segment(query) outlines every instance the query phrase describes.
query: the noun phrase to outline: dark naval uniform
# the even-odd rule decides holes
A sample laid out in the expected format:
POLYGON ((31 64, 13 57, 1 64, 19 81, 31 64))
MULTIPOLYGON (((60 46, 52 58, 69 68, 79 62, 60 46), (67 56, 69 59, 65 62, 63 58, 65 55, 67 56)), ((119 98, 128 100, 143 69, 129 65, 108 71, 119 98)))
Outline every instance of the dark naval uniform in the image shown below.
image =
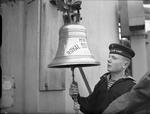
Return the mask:
POLYGON ((96 85, 92 94, 87 97, 80 97, 79 95, 78 100, 78 101, 80 105, 80 110, 85 114, 101 114, 110 103, 118 97, 123 94, 131 90, 131 88, 135 85, 135 81, 131 78, 122 78, 118 80, 108 89, 108 85, 107 76, 111 75, 109 74, 111 73, 107 73, 103 75, 100 80, 96 85))
MULTIPOLYGON (((102 114, 102 113, 107 107, 110 103, 118 97, 125 93, 130 91, 131 89, 135 84, 135 83, 134 79, 128 76, 125 77, 127 78, 122 78, 116 81, 112 82, 110 80, 112 79, 107 77, 111 77, 110 73, 107 73, 103 75, 100 80, 96 85, 92 94, 87 97, 80 97, 80 94, 78 97, 78 102, 80 105, 80 110, 85 114, 102 114)), ((113 43, 114 44, 110 44, 109 48, 110 52, 110 54, 118 54, 130 59, 131 60, 135 55, 134 51, 130 48, 119 44, 113 43)))

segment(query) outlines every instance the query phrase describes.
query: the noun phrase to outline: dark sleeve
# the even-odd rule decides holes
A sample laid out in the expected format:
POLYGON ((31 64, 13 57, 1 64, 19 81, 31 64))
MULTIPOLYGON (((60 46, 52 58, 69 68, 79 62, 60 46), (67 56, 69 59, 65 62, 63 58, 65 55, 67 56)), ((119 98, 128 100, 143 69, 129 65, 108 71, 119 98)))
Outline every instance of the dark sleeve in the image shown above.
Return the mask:
POLYGON ((101 102, 98 102, 103 100, 103 94, 102 92, 104 87, 102 86, 106 85, 102 83, 104 83, 104 81, 102 78, 96 85, 93 92, 92 93, 92 94, 87 97, 83 97, 79 96, 78 99, 78 101, 80 105, 80 111, 84 113, 85 114, 94 114, 99 112, 100 110, 99 106, 101 105, 97 104, 101 102))
POLYGON ((150 72, 147 72, 140 80, 133 88, 130 93, 130 103, 127 109, 126 110, 127 112, 131 112, 137 110, 138 108, 139 106, 139 108, 143 106, 147 103, 149 103, 150 95, 150 72))
POLYGON ((89 97, 90 99, 90 96, 86 97, 80 97, 79 95, 78 101, 80 105, 80 111, 84 113, 85 114, 90 114, 92 111, 90 104, 89 97))
POLYGON ((150 99, 150 72, 147 72, 141 79, 133 88, 133 92, 134 91, 138 94, 140 94, 138 95, 144 98, 142 99, 150 99))

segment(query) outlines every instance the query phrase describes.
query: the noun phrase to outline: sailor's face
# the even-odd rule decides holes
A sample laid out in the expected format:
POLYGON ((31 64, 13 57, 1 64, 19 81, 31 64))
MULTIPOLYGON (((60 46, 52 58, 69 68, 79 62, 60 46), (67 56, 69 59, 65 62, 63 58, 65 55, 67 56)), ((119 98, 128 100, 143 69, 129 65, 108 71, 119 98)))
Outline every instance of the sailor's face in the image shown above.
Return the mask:
POLYGON ((119 72, 123 70, 123 56, 116 54, 109 54, 108 60, 107 69, 109 72, 119 72))

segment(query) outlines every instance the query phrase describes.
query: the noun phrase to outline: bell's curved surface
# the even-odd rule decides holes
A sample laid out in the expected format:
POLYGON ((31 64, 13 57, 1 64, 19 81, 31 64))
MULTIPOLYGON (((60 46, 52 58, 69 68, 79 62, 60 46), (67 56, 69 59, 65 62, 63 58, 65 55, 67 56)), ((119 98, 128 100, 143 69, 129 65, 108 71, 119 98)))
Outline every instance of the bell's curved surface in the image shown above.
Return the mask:
POLYGON ((53 68, 57 68, 72 67, 76 67, 81 66, 79 67, 96 66, 100 64, 100 63, 94 59, 93 54, 92 56, 88 47, 86 36, 86 30, 84 26, 77 24, 69 24, 61 27, 59 33, 59 44, 56 55, 54 59, 51 64, 48 65, 48 67, 53 68))

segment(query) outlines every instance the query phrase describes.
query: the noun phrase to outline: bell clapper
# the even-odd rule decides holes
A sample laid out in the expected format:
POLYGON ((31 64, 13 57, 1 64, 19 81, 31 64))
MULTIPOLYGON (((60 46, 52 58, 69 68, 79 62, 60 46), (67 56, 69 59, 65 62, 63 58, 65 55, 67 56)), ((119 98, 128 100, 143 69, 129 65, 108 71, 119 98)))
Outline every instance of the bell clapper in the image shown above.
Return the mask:
MULTIPOLYGON (((74 102, 74 106, 73 107, 75 111, 75 114, 78 114, 80 109, 80 105, 79 105, 77 97, 78 97, 78 91, 79 91, 77 87, 76 93, 75 91, 73 96, 74 102)), ((74 72, 75 67, 71 67, 72 75, 72 85, 74 85, 78 87, 78 83, 75 81, 75 77, 74 72)))

